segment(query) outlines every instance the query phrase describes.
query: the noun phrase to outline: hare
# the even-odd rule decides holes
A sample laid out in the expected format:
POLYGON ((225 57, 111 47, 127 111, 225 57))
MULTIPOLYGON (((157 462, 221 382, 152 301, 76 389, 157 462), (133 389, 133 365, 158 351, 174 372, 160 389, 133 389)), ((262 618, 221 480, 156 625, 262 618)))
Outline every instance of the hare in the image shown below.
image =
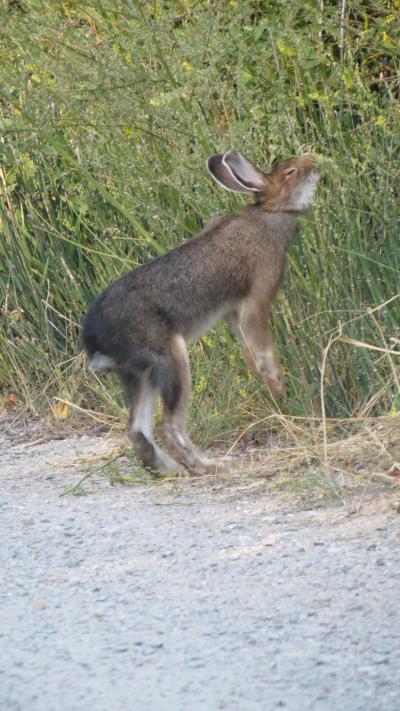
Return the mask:
POLYGON ((313 157, 292 158, 276 165, 265 174, 237 151, 211 156, 207 161, 207 167, 216 182, 229 191, 255 194, 255 204, 249 205, 239 214, 228 214, 211 220, 198 235, 121 277, 96 298, 85 318, 82 337, 93 370, 116 370, 131 406, 128 432, 135 451, 145 466, 157 474, 185 470, 198 474, 216 470, 219 462, 206 458, 193 444, 185 430, 185 417, 191 386, 190 368, 186 343, 198 337, 220 319, 225 319, 242 344, 244 357, 252 371, 261 377, 273 394, 283 397, 285 388, 276 360, 271 334, 267 324, 270 308, 284 273, 286 251, 298 231, 297 216, 311 206, 319 176, 313 157), (153 438, 153 413, 160 394, 163 404, 163 429, 169 455, 159 448, 153 438))

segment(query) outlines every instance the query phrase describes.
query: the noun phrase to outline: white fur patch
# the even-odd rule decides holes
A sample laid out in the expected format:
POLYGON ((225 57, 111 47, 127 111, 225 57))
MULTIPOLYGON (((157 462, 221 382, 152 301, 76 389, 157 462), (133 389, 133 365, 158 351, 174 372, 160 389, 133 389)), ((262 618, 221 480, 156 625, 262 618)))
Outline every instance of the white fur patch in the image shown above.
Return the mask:
POLYGON ((109 356, 102 353, 98 351, 94 353, 94 354, 89 363, 89 367, 91 371, 99 372, 111 369, 115 367, 115 361, 109 356))
POLYGON ((312 205, 315 194, 318 181, 320 177, 319 173, 313 172, 298 186, 291 197, 290 206, 291 209, 300 211, 305 210, 312 205))
POLYGON ((274 355, 272 348, 268 348, 264 351, 255 351, 254 354, 257 367, 261 373, 262 373, 273 379, 279 379, 280 375, 279 371, 277 367, 274 355))
POLYGON ((153 424, 153 415, 158 395, 157 389, 143 378, 140 389, 137 401, 134 407, 134 416, 131 425, 131 432, 141 432, 146 438, 152 442, 153 424))

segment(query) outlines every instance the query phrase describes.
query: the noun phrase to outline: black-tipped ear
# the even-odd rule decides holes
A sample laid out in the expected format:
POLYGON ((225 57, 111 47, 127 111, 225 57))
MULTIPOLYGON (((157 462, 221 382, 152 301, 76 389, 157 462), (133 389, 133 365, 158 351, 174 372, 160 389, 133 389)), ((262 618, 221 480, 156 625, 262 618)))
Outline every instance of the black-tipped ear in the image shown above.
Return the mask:
POLYGON ((208 158, 206 162, 207 167, 214 179, 217 183, 227 190, 235 192, 254 192, 255 189, 244 184, 235 176, 230 167, 230 166, 225 163, 225 156, 228 154, 217 154, 208 158))
POLYGON ((223 155, 223 163, 228 166, 235 178, 239 181, 242 186, 247 187, 248 190, 258 192, 262 190, 265 186, 265 181, 263 173, 252 163, 237 151, 229 151, 223 155))

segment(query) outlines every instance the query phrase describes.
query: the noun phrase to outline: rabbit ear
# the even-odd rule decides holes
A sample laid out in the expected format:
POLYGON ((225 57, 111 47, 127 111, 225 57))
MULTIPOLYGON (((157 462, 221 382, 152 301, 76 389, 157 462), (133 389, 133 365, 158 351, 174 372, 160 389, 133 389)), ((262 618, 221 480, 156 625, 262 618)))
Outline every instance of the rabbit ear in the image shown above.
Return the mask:
POLYGON ((227 190, 235 192, 253 192, 258 190, 243 183, 234 173, 225 161, 225 156, 229 154, 218 154, 208 158, 206 162, 207 167, 216 182, 227 190))
POLYGON ((252 163, 238 152, 236 151, 229 151, 223 155, 223 162, 230 169, 234 176, 240 183, 244 187, 248 189, 246 190, 257 192, 262 191, 265 187, 265 179, 263 173, 252 163))

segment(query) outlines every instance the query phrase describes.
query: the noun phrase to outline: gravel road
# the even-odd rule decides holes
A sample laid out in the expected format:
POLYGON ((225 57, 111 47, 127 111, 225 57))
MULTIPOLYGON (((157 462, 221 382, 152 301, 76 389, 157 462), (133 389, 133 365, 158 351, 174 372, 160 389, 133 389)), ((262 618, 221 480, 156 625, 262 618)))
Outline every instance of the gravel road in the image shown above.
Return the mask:
POLYGON ((100 481, 86 497, 59 496, 65 486, 79 478, 79 461, 110 447, 108 441, 84 436, 51 443, 14 445, 4 436, 0 443, 2 489, 0 494, 1 550, 0 627, 0 708, 5 711, 255 711, 334 711, 400 711, 400 572, 400 518, 383 493, 345 505, 299 512, 268 491, 256 494, 185 483, 177 489, 163 485, 112 486, 100 481))

